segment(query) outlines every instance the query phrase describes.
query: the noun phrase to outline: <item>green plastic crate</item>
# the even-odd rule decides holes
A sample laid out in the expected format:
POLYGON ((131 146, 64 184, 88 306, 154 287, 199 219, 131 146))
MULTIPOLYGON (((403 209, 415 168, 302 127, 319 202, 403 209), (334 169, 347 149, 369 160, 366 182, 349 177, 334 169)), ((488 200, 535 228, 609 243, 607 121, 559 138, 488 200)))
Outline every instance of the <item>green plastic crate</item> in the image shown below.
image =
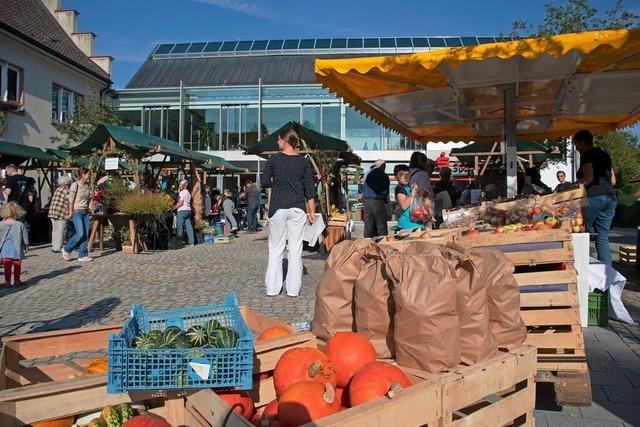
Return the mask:
POLYGON ((608 326, 608 320, 609 293, 608 290, 604 292, 598 291, 589 293, 588 298, 588 326, 608 326))

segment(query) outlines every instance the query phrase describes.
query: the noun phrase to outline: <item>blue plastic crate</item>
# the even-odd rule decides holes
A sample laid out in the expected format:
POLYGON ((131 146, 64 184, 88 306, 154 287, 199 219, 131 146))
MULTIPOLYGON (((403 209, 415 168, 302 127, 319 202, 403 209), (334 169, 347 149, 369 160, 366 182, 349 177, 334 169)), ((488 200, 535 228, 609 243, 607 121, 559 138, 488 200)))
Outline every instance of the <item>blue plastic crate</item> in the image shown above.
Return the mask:
POLYGON ((153 391, 210 388, 231 388, 239 390, 247 390, 252 388, 253 354, 253 335, 244 321, 238 308, 238 302, 235 292, 226 296, 222 304, 178 309, 149 313, 143 307, 134 305, 131 311, 131 318, 127 321, 118 335, 112 333, 109 338, 108 393, 119 393, 137 390, 153 391), (183 329, 196 325, 205 325, 211 319, 219 320, 221 326, 232 328, 240 335, 235 348, 211 348, 207 347, 183 349, 140 349, 132 347, 135 336, 154 330, 162 330, 168 326, 178 326, 183 329), (209 375, 203 378, 208 370, 209 375))

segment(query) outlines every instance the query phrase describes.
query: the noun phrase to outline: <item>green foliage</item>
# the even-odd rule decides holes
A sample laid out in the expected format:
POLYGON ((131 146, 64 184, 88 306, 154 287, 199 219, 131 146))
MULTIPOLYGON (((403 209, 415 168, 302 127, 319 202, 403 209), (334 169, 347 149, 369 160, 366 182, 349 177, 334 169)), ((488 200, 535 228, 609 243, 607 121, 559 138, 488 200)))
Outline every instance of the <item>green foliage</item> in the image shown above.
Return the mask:
POLYGON ((155 193, 134 191, 127 194, 118 201, 116 203, 119 210, 124 213, 134 216, 142 216, 151 215, 157 218, 159 218, 173 209, 173 201, 171 197, 162 193, 155 193))
POLYGON ((624 9, 624 0, 617 0, 611 9, 604 11, 600 11, 591 5, 589 0, 568 0, 564 3, 557 6, 551 3, 545 3, 545 16, 534 30, 534 25, 527 21, 517 21, 513 23, 511 36, 522 37, 534 36, 539 37, 595 30, 608 30, 630 28, 640 26, 640 15, 624 9))
POLYGON ((617 131, 594 136, 594 144, 607 152, 611 157, 614 170, 616 174, 617 182, 616 188, 623 194, 636 194, 640 189, 640 183, 630 183, 629 181, 640 172, 640 149, 638 137, 632 133, 627 131, 617 131))
POLYGON ((56 127, 60 133, 60 137, 56 136, 51 137, 51 142, 59 145, 65 147, 76 145, 84 141, 100 123, 107 123, 117 125, 121 125, 121 121, 118 115, 117 110, 109 105, 102 103, 100 99, 96 97, 88 101, 78 104, 78 111, 68 121, 57 123, 56 127))
POLYGON ((128 194, 130 193, 129 187, 121 177, 117 175, 109 177, 109 178, 104 185, 107 195, 108 203, 104 203, 112 206, 116 206, 118 201, 124 198, 128 194))

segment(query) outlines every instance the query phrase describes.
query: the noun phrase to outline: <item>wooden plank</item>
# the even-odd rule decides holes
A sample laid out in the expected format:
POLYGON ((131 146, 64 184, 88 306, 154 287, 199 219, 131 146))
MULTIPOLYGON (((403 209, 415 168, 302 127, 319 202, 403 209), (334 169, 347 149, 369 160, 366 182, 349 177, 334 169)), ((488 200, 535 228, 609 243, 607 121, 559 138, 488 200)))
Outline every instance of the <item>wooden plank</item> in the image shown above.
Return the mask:
POLYGON ((251 391, 251 395, 256 407, 260 407, 266 405, 276 398, 273 380, 271 376, 270 378, 254 383, 253 389, 251 391))
POLYGON ((276 364, 280 358, 286 351, 295 346, 306 347, 316 347, 316 337, 308 332, 302 332, 287 336, 258 343, 255 344, 254 361, 253 373, 266 372, 273 370, 276 364))
POLYGON ((551 249, 542 251, 522 252, 508 252, 504 253, 506 257, 512 261, 516 265, 526 265, 528 266, 540 264, 558 263, 567 262, 574 262, 574 257, 573 252, 563 248, 561 249, 551 249))
POLYGON ((213 426, 238 427, 252 427, 251 423, 235 412, 218 396, 210 389, 204 389, 194 394, 187 397, 187 401, 193 410, 209 424, 213 426))
POLYGON ((558 372, 558 380, 554 384, 554 389, 556 396, 556 401, 558 405, 585 406, 590 406, 592 402, 592 393, 590 379, 590 375, 588 370, 581 373, 563 372, 558 372))
POLYGON ((527 334, 526 344, 535 346, 539 348, 570 349, 578 348, 584 348, 584 341, 582 333, 572 332, 560 332, 556 333, 531 333, 527 334))
POLYGON ((588 372, 588 364, 585 362, 549 362, 538 360, 537 365, 539 371, 565 371, 588 372))
POLYGON ((514 420, 519 417, 530 413, 531 408, 535 406, 535 384, 532 376, 526 388, 482 408, 463 418, 450 422, 444 421, 444 426, 466 427, 485 426, 497 426, 504 425, 514 420))
POLYGON ((571 291, 563 291, 559 292, 544 292, 520 293, 521 307, 578 307, 578 301, 577 292, 571 291))
POLYGON ((522 309, 520 313, 522 318, 527 326, 547 326, 570 325, 575 325, 579 317, 579 308, 547 308, 549 309, 531 310, 522 309))
POLYGON ((166 408, 167 414, 165 418, 168 423, 173 426, 185 426, 185 404, 184 398, 174 398, 165 400, 164 407, 166 408))
POLYGON ((252 310, 245 306, 240 306, 239 309, 244 320, 249 328, 258 335, 267 329, 274 327, 284 327, 292 333, 298 332, 297 331, 285 323, 281 321, 269 318, 256 311, 252 310))
POLYGON ((514 276, 519 286, 530 286, 550 284, 558 284, 575 283, 577 279, 577 274, 575 269, 568 269, 566 270, 548 271, 524 273, 516 273, 514 276))
POLYGON ((477 247, 498 246, 516 244, 521 244, 563 241, 571 241, 571 234, 570 230, 560 228, 560 229, 526 231, 521 231, 506 233, 490 233, 488 232, 473 236, 461 236, 456 239, 456 243, 468 247, 477 247))

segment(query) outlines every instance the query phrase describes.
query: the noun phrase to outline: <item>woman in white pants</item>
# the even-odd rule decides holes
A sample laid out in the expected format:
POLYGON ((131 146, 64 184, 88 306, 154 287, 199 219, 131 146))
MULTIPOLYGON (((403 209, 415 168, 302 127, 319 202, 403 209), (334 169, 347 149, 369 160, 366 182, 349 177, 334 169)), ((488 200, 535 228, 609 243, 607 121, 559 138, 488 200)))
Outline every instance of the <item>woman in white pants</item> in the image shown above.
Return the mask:
POLYGON ((52 251, 56 253, 60 252, 63 244, 67 226, 67 221, 69 201, 68 199, 69 189, 72 180, 70 176, 66 175, 60 175, 57 181, 58 186, 50 200, 48 212, 48 216, 52 225, 52 251))
POLYGON ((291 129, 280 132, 277 143, 280 152, 268 158, 262 178, 263 186, 272 188, 268 214, 269 242, 269 255, 265 282, 268 297, 279 295, 283 286, 283 278, 282 263, 285 246, 288 242, 288 268, 286 280, 286 292, 288 296, 294 297, 298 296, 301 286, 303 268, 302 263, 302 236, 305 223, 313 224, 315 208, 315 189, 311 164, 305 157, 298 154, 300 140, 295 130, 291 129))

